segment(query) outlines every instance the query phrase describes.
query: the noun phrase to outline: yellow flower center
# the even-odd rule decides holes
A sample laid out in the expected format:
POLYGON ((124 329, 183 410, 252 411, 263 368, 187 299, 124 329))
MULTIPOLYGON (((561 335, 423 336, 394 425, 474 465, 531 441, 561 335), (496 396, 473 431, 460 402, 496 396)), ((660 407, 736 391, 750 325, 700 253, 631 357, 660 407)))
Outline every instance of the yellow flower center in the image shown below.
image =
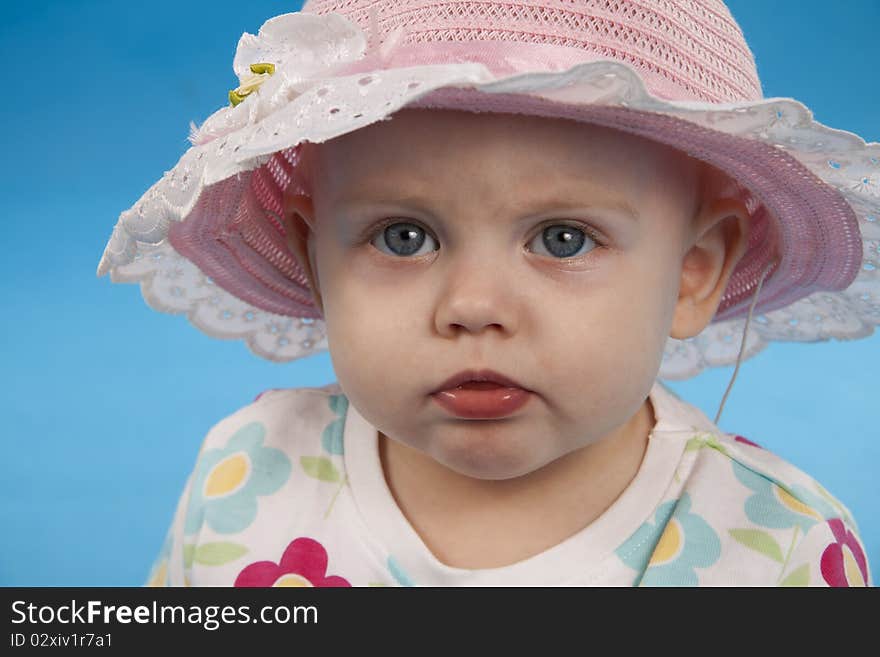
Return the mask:
POLYGON ((683 545, 683 532, 677 519, 671 519, 667 525, 651 556, 649 566, 660 565, 672 561, 679 553, 683 545))
POLYGON ((262 85, 265 80, 275 72, 275 65, 267 62, 251 64, 249 68, 254 75, 248 77, 244 79, 239 87, 229 92, 229 99, 232 106, 235 106, 242 102, 245 98, 262 85))
POLYGON ((850 587, 865 587, 866 583, 856 560, 848 545, 842 545, 842 552, 845 576, 850 587))
POLYGON ((227 457, 214 466, 206 479, 203 495, 207 498, 214 498, 228 495, 240 489, 247 479, 250 469, 250 462, 246 453, 240 452, 227 457))
POLYGON ((272 586, 275 587, 312 587, 312 584, 308 580, 301 576, 293 573, 289 573, 279 577, 272 586))
POLYGON ((785 507, 797 513, 814 518, 818 520, 822 520, 822 516, 816 511, 798 500, 785 490, 773 483, 773 490, 776 496, 785 507))

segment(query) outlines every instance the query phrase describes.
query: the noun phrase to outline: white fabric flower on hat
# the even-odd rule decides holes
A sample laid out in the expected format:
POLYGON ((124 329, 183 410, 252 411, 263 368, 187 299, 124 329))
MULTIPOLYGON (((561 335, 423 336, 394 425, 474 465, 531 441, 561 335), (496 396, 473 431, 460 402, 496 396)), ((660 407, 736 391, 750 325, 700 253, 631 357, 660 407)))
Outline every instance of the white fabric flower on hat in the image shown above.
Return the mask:
POLYGON ((331 76, 338 66, 363 58, 367 49, 367 38, 358 26, 339 14, 316 15, 298 12, 274 17, 264 23, 256 35, 244 33, 239 40, 233 62, 233 69, 239 80, 239 87, 229 92, 231 107, 222 108, 213 114, 198 128, 193 125, 190 139, 193 144, 204 144, 262 119, 289 102, 304 90, 324 77, 331 76))
POLYGON ((297 12, 277 16, 265 22, 259 30, 258 35, 244 33, 239 41, 232 67, 243 85, 252 73, 250 67, 259 63, 273 63, 279 72, 283 71, 290 81, 301 81, 315 76, 337 64, 362 57, 366 49, 366 39, 362 31, 353 23, 339 14, 332 13, 322 16, 297 12))

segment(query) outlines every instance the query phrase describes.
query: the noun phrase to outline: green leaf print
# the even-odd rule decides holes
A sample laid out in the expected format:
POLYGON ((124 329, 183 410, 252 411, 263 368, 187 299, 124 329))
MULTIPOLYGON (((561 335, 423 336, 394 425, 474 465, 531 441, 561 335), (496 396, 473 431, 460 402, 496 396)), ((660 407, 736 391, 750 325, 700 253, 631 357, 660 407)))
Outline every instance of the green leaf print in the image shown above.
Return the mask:
POLYGON ((306 474, 317 479, 329 482, 336 482, 340 481, 341 476, 339 472, 330 460, 326 457, 317 457, 303 456, 300 460, 301 465, 306 474))
POLYGON ((809 586, 809 564, 803 564, 803 565, 791 572, 778 586, 793 587, 804 587, 809 586))
POLYGON ((194 561, 201 564, 211 566, 218 566, 235 560, 248 552, 248 548, 239 544, 228 542, 214 542, 200 545, 195 548, 194 561))
POLYGON ((704 440, 698 437, 693 437, 687 441, 685 449, 686 452, 690 451, 694 451, 699 449, 704 445, 704 440))
POLYGON ((693 451, 705 448, 709 448, 714 449, 726 455, 728 454, 726 447, 719 442, 716 436, 709 434, 698 434, 687 441, 685 448, 685 452, 693 451))
POLYGON ((744 545, 780 563, 783 563, 783 556, 781 548, 775 539, 766 531, 754 529, 730 529, 729 532, 734 539, 744 545))
POLYGON ((185 544, 183 550, 184 568, 189 569, 192 564, 195 552, 195 544, 185 544))

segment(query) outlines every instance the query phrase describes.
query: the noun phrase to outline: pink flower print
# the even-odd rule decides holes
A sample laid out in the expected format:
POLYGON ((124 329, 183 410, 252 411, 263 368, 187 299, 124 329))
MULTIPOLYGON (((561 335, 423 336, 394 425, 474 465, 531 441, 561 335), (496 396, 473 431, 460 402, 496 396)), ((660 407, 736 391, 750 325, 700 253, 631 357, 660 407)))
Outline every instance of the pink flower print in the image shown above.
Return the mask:
POLYGON ((241 571, 234 582, 234 587, 348 587, 352 585, 345 579, 338 576, 326 576, 328 557, 325 548, 316 540, 306 537, 300 537, 291 542, 285 550, 279 563, 268 561, 261 561, 250 564, 241 571))
POLYGON ((860 544, 853 532, 846 528, 841 519, 835 518, 827 521, 836 541, 827 546, 822 555, 820 565, 821 574, 830 587, 841 587, 866 586, 868 578, 866 557, 860 544))
POLYGON ((760 449, 764 449, 760 445, 742 436, 738 435, 734 435, 734 440, 738 442, 744 443, 755 447, 760 449))

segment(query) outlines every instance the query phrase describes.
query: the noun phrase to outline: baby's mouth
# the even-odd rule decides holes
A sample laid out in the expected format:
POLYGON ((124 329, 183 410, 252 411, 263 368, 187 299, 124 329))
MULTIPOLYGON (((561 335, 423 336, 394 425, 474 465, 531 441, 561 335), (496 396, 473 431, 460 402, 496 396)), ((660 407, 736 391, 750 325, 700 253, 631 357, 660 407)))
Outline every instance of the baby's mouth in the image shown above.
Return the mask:
POLYGON ((448 378, 433 391, 434 394, 453 390, 491 390, 501 388, 515 389, 529 391, 514 379, 503 374, 490 369, 466 369, 448 378))
POLYGON ((438 405, 451 415, 461 419, 472 420, 489 420, 507 417, 519 410, 528 402, 532 392, 515 385, 493 381, 476 381, 471 380, 461 382, 456 385, 452 382, 448 387, 434 392, 431 396, 438 405))
POLYGON ((508 387, 496 382, 488 381, 468 381, 456 386, 455 389, 478 390, 487 390, 508 387))

